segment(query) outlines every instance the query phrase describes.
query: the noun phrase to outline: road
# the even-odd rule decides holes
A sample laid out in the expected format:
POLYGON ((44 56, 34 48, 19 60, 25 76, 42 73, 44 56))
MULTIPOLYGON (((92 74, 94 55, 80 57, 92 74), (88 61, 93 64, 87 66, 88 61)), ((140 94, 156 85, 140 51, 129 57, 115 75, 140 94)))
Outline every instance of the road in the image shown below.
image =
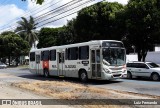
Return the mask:
POLYGON ((31 108, 60 108, 58 107, 63 108, 73 108, 73 107, 66 105, 21 105, 17 104, 17 101, 19 101, 15 99, 28 99, 29 99, 30 102, 30 99, 53 99, 51 97, 44 95, 40 95, 37 93, 30 92, 26 90, 24 93, 24 90, 11 86, 9 85, 12 83, 24 81, 33 81, 37 79, 29 79, 35 76, 31 74, 30 74, 28 70, 28 69, 14 68, 10 68, 6 69, 0 69, 0 101, 5 101, 5 99, 9 100, 10 102, 10 98, 11 99, 15 100, 13 104, 12 102, 12 105, 5 105, 2 103, 4 105, 0 105, 0 108, 31 108), (24 76, 26 77, 23 77, 24 76), (30 78, 27 78, 28 77, 30 78))
MULTIPOLYGON (((92 86, 102 88, 118 90, 122 91, 133 92, 143 94, 153 95, 160 96, 160 81, 155 82, 148 79, 131 79, 133 80, 127 79, 116 79, 118 80, 110 81, 97 81, 93 80, 88 82, 87 84, 90 86, 92 86)), ((0 69, 0 76, 1 74, 1 73, 13 76, 17 76, 15 77, 0 77, 0 82, 4 82, 11 83, 17 81, 15 82, 22 81, 27 81, 44 80, 65 80, 72 81, 80 83, 80 81, 76 79, 70 79, 64 78, 66 79, 52 77, 50 78, 44 78, 44 77, 31 74, 27 68, 9 68, 7 69, 0 69)))

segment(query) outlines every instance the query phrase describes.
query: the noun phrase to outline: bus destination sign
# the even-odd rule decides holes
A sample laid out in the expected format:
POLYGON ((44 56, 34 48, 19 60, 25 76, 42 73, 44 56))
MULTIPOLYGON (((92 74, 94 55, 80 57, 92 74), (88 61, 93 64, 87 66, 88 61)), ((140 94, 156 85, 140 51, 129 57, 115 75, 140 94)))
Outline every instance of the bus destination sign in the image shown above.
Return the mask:
POLYGON ((118 42, 103 42, 102 45, 102 47, 124 47, 122 43, 118 42))

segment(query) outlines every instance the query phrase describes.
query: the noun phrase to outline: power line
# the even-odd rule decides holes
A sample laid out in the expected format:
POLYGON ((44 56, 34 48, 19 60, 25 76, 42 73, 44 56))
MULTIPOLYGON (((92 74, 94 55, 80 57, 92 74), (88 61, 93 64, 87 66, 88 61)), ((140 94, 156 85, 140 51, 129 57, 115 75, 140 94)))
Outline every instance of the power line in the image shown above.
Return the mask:
POLYGON ((46 21, 53 18, 65 13, 66 13, 73 10, 74 9, 75 9, 91 1, 92 0, 89 0, 85 2, 80 4, 81 5, 75 6, 72 8, 64 11, 60 13, 49 18, 41 21, 42 22, 46 21))
MULTIPOLYGON (((51 4, 47 7, 46 8, 42 8, 42 7, 36 8, 34 10, 28 12, 29 15, 29 12, 32 12, 33 13, 34 12, 35 13, 35 12, 38 13, 38 12, 41 12, 44 11, 45 9, 47 9, 57 4, 62 1, 61 0, 59 0, 56 2, 52 4, 51 4), (39 10, 40 8, 41 10, 39 10), (39 10, 39 11, 38 11, 39 10)), ((43 6, 49 5, 48 4, 54 1, 52 1, 48 3, 43 6)), ((27 14, 26 15, 27 15, 27 14)))
MULTIPOLYGON (((59 9, 59 8, 64 6, 70 3, 72 3, 70 2, 69 2, 65 4, 61 6, 60 6, 57 8, 55 9, 59 9)), ((10 24, 3 26, 4 27, 1 29, 0 30, 5 29, 4 28, 6 26, 10 26, 12 24, 10 24)), ((17 20, 15 18, 16 21, 13 23, 17 23, 18 21, 17 22, 18 18, 17 20)), ((56 4, 57 2, 53 4, 52 5, 52 6, 56 4)), ((72 0, 73 3, 73 1, 77 1, 76 0, 72 0)), ((19 19, 20 19, 20 18, 19 17, 19 19)))
MULTIPOLYGON (((49 21, 41 25, 37 26, 37 28, 41 27, 45 25, 59 20, 74 14, 78 12, 78 10, 79 12, 82 7, 79 7, 79 9, 64 16, 63 16, 60 18, 55 19, 51 21, 49 21)), ((82 6, 91 2, 96 1, 94 0, 88 0, 87 2, 82 5, 78 5, 81 6, 82 6)))
POLYGON ((83 0, 73 0, 52 10, 49 11, 37 17, 35 17, 35 19, 38 19, 44 16, 49 15, 53 13, 50 13, 51 12, 56 10, 56 12, 60 11, 60 9, 63 9, 64 6, 66 7, 68 6, 68 4, 72 3, 72 2, 78 1, 78 2, 83 0), (50 14, 48 14, 49 12, 50 14), (59 8, 60 8, 60 9, 59 8), (59 10, 58 10, 59 9, 59 10))
MULTIPOLYGON (((43 8, 41 7, 37 8, 33 8, 31 10, 27 11, 27 13, 22 16, 27 16, 31 11, 33 9, 36 11, 37 10, 43 8)), ((18 20, 22 18, 16 18, 11 20, 10 21, 10 22, 17 23, 17 19, 18 20), (16 20, 16 21, 15 22, 15 20, 16 20)), ((48 7, 48 8, 55 5, 61 1, 62 0, 57 1, 57 2, 52 4, 49 6, 48 7)), ((9 23, 7 24, 3 26, 2 26, 0 30, 7 26, 12 25, 9 23)), ((45 6, 54 1, 50 1, 52 2, 47 3, 44 5, 42 6, 45 6)), ((47 9, 46 7, 45 9, 47 9)), ((41 11, 43 11, 42 9, 41 11)), ((38 12, 40 12, 39 10, 38 12)))
MULTIPOLYGON (((67 14, 65 14, 65 15, 61 17, 47 22, 41 25, 37 26, 37 28, 41 27, 48 24, 59 20, 69 16, 78 12, 82 7, 83 5, 84 7, 84 4, 88 4, 87 3, 95 1, 96 0, 90 0, 84 3, 83 4, 82 6, 82 2, 81 5, 77 6, 77 8, 78 8, 80 9, 70 13, 67 12, 69 12, 74 9, 76 9, 76 7, 70 8, 72 9, 70 10, 69 10, 62 12, 55 16, 53 16, 47 19, 45 19, 45 21, 43 20, 44 23, 46 21, 51 19, 64 14, 65 13, 69 13, 67 14), (81 7, 80 8, 80 6, 81 6, 81 7)), ((12 30, 16 28, 18 26, 15 26, 11 28, 9 26, 8 30, 12 30)), ((65 5, 65 4, 59 7, 57 8, 60 8, 61 7, 65 5)), ((65 7, 61 8, 63 9, 65 7)), ((41 24, 41 22, 38 23, 41 24)), ((67 4, 69 3, 65 3, 67 4)), ((70 6, 72 6, 71 4, 70 6)), ((75 0, 73 0, 73 1, 74 1, 75 0)), ((52 11, 52 13, 53 13, 53 12, 52 11)))

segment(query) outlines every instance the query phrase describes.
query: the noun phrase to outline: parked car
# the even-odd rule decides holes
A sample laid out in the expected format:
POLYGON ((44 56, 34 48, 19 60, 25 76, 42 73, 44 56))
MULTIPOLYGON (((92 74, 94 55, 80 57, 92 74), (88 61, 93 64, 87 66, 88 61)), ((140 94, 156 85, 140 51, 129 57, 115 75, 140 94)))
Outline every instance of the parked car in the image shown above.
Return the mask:
POLYGON ((139 77, 148 77, 155 81, 156 81, 160 80, 160 66, 155 63, 151 62, 131 62, 127 63, 127 78, 131 78, 130 79, 134 76, 139 77))
POLYGON ((8 68, 7 67, 7 65, 1 62, 0 63, 0 69, 8 68))

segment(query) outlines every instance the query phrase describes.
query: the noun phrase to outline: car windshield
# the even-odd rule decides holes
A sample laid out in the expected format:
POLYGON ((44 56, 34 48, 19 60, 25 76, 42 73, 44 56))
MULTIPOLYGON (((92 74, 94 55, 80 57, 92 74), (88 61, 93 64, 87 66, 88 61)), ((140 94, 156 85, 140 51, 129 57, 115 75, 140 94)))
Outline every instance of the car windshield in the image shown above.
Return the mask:
POLYGON ((156 68, 160 66, 154 63, 147 63, 147 65, 151 68, 156 68))
POLYGON ((103 48, 103 60, 107 61, 111 66, 116 66, 114 65, 119 66, 126 64, 125 63, 125 49, 117 48, 103 48))

